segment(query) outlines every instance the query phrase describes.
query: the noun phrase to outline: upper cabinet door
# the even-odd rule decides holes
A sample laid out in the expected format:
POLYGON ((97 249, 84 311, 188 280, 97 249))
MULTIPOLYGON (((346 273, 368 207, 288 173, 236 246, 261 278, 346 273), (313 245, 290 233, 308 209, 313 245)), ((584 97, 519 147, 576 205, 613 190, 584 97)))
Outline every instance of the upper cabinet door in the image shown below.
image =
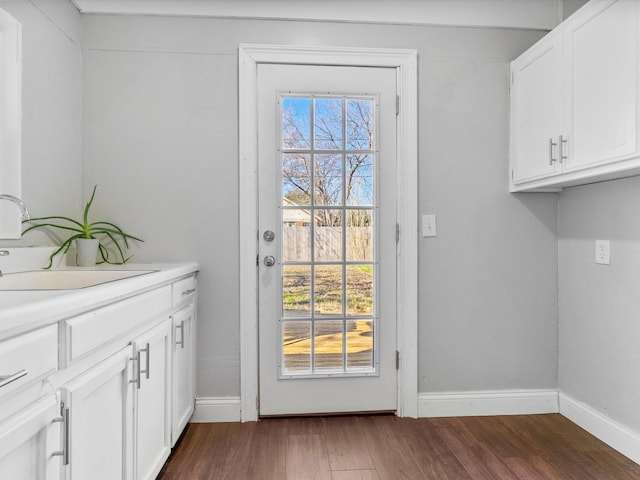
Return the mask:
POLYGON ((516 184, 546 177, 555 174, 558 169, 558 136, 560 131, 562 95, 561 66, 562 56, 560 36, 551 32, 511 64, 511 135, 512 181, 516 184))
POLYGON ((591 1, 575 15, 569 18, 564 29, 564 58, 565 104, 563 119, 563 136, 568 141, 563 150, 567 157, 563 166, 566 172, 572 171, 625 159, 638 153, 638 126, 637 122, 638 90, 637 73, 638 69, 637 14, 638 2, 626 0, 608 1, 591 1))

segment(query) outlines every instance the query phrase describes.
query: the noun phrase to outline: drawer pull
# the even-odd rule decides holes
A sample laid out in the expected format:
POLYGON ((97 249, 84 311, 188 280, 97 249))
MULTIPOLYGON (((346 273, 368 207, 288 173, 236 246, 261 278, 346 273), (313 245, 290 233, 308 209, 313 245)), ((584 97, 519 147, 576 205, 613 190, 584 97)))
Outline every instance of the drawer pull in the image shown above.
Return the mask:
POLYGON ((181 293, 183 294, 181 295, 186 296, 190 295, 196 291, 195 287, 190 289, 186 290, 181 293))
POLYGON ((25 369, 11 375, 1 376, 0 377, 0 388, 1 388, 27 375, 28 371, 25 369))

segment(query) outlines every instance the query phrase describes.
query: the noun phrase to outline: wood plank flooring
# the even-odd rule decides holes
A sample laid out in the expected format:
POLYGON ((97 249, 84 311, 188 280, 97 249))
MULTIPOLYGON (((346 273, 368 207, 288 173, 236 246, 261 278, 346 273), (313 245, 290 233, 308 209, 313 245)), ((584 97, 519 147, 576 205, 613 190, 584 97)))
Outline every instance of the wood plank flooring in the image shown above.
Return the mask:
POLYGON ((560 415, 545 415, 416 419, 402 419, 392 415, 320 417, 269 419, 244 424, 228 423, 190 424, 158 478, 162 480, 307 480, 400 480, 404 479, 475 480, 513 479, 518 480, 558 479, 581 480, 640 480, 640 467, 560 415))

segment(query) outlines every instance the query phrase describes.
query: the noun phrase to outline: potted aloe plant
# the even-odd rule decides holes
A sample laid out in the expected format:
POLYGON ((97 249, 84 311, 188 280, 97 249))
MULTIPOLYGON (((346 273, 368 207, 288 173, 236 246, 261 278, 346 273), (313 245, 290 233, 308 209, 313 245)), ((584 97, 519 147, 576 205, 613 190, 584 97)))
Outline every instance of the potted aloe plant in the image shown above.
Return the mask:
POLYGON ((32 230, 40 228, 52 228, 72 232, 71 236, 64 240, 58 249, 51 254, 49 263, 45 268, 51 268, 55 256, 61 253, 67 253, 71 246, 75 241, 76 251, 76 261, 79 266, 92 266, 104 263, 121 265, 127 262, 132 256, 126 257, 124 252, 129 248, 129 240, 144 241, 139 238, 124 232, 121 228, 110 222, 103 221, 89 222, 89 212, 95 196, 97 185, 95 185, 89 201, 84 208, 82 220, 80 221, 64 216, 49 216, 33 218, 22 222, 33 224, 22 231, 23 235, 32 230), (113 245, 115 252, 115 259, 111 254, 107 246, 113 245), (100 260, 96 261, 99 253, 100 260))

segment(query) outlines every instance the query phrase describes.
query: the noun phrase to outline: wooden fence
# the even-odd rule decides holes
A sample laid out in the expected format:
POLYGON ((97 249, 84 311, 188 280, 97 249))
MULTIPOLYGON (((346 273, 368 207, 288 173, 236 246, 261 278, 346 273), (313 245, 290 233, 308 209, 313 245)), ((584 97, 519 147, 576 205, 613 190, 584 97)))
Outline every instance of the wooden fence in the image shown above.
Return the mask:
MULTIPOLYGON (((284 226, 283 231, 283 261, 311 261, 311 226, 284 226)), ((315 261, 340 261, 344 259, 341 254, 342 248, 342 239, 343 227, 332 227, 316 226, 314 230, 315 236, 315 261)), ((372 261, 373 241, 371 227, 346 227, 346 244, 347 254, 346 261, 372 261)))

